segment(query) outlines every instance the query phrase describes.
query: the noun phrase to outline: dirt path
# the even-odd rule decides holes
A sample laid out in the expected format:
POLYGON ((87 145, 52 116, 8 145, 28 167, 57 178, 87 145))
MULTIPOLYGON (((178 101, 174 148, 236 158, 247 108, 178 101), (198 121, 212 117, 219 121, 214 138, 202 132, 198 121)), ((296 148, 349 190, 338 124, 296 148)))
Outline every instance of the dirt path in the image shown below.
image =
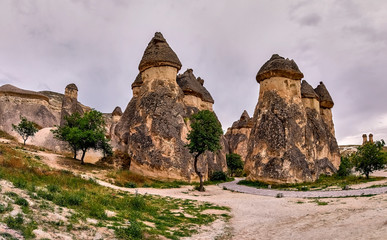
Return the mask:
MULTIPOLYGON (((192 237, 189 239, 213 239, 229 227, 232 235, 232 239, 244 239, 248 240, 265 239, 385 239, 387 235, 387 194, 381 194, 376 196, 368 197, 334 198, 316 200, 310 199, 287 197, 289 198, 276 198, 272 196, 262 196, 235 192, 224 190, 219 186, 207 186, 204 193, 193 191, 191 186, 174 189, 156 189, 146 188, 132 189, 119 187, 100 180, 96 181, 103 186, 133 193, 150 194, 202 201, 206 201, 211 203, 230 207, 232 217, 228 226, 213 224, 206 231, 192 237)), ((58 155, 47 153, 38 153, 49 166, 53 168, 64 169, 58 162, 58 155)), ((90 173, 84 174, 80 173, 84 178, 93 177, 90 173)))

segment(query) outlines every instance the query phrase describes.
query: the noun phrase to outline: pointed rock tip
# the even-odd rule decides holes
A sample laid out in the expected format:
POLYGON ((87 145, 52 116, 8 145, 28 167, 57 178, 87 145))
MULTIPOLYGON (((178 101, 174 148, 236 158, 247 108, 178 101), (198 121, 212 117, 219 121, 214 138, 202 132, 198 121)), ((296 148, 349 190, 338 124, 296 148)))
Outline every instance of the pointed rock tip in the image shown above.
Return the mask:
POLYGON ((318 94, 314 91, 313 87, 305 80, 302 80, 301 87, 301 97, 306 98, 310 98, 319 99, 319 98, 318 94))

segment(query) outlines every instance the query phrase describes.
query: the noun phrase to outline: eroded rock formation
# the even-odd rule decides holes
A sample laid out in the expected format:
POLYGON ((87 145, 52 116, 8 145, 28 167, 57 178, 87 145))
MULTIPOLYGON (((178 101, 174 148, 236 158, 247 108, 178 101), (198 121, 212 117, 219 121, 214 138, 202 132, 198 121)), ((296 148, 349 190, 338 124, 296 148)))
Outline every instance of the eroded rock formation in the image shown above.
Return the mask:
POLYGON ((235 121, 229 129, 228 127, 227 133, 226 131, 225 137, 227 140, 229 147, 230 154, 231 153, 235 153, 240 155, 242 159, 242 161, 245 161, 247 154, 247 144, 253 124, 253 120, 248 114, 246 110, 242 113, 242 114, 239 120, 235 121))
POLYGON ((335 172, 340 162, 339 151, 334 134, 332 115, 320 109, 330 109, 334 104, 321 98, 319 91, 315 92, 311 86, 305 81, 301 84, 303 75, 294 61, 279 56, 275 54, 260 69, 256 78, 260 86, 259 98, 253 117, 253 125, 248 142, 245 170, 248 174, 248 179, 270 182, 287 183, 310 181, 316 180, 321 173, 330 174, 335 172))
POLYGON ((11 85, 7 84, 0 87, 0 125, 1 129, 12 134, 12 124, 16 124, 20 122, 20 116, 23 116, 39 125, 41 128, 52 126, 59 123, 60 115, 56 108, 50 105, 49 97, 43 94, 37 92, 26 90, 21 89, 11 85))
MULTIPOLYGON (((123 152, 127 152, 132 159, 131 170, 149 176, 167 179, 173 179, 192 180, 197 178, 193 168, 193 157, 185 146, 187 142, 186 137, 189 130, 189 118, 191 114, 202 109, 212 109, 212 98, 202 85, 202 81, 193 75, 192 70, 188 70, 184 74, 176 76, 181 67, 180 61, 161 33, 156 33, 148 45, 139 66, 139 74, 132 85, 133 96, 122 116, 115 127, 113 136, 114 146, 123 152)), ((201 159, 200 169, 206 177, 210 173, 217 170, 226 170, 225 152, 220 152, 216 155, 208 154, 201 159), (208 158, 208 163, 203 158, 208 158)))
POLYGON ((65 122, 65 117, 70 115, 74 113, 79 113, 81 116, 84 112, 82 108, 78 103, 77 96, 78 98, 78 90, 77 86, 73 83, 68 85, 67 85, 65 89, 65 93, 62 101, 61 116, 61 120, 60 124, 62 127, 65 122))

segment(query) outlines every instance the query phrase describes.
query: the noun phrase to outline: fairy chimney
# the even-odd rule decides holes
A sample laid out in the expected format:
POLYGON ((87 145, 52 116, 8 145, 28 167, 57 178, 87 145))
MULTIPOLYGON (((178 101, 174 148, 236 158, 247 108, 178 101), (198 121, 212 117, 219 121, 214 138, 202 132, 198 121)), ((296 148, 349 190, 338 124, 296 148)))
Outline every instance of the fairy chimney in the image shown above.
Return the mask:
POLYGON ((112 115, 112 117, 113 123, 117 123, 120 119, 122 115, 122 111, 120 107, 118 106, 113 110, 112 115))
POLYGON ((65 116, 67 116, 71 115, 75 113, 83 114, 83 110, 81 106, 78 103, 77 98, 78 94, 78 90, 77 86, 73 83, 67 85, 65 89, 65 93, 63 99, 62 104, 60 125, 63 126, 65 122, 65 116))
POLYGON ((192 69, 187 69, 184 73, 177 76, 176 80, 180 88, 183 90, 184 96, 183 100, 186 106, 198 108, 200 110, 208 110, 213 111, 212 107, 214 102, 213 98, 204 86, 204 80, 200 78, 196 78, 194 74, 192 69))
POLYGON ((141 87, 143 82, 142 80, 141 73, 137 73, 139 74, 137 75, 135 80, 132 84, 131 86, 133 93, 133 97, 138 97, 139 93, 141 87))
POLYGON ((367 142, 367 134, 363 134, 362 137, 363 141, 362 145, 366 144, 367 142))
POLYGON ((275 53, 260 69, 256 77, 257 81, 260 85, 259 97, 253 118, 253 124, 247 146, 247 155, 245 165, 248 180, 256 180, 274 183, 291 183, 317 180, 320 174, 331 174, 337 171, 340 161, 338 145, 334 137, 326 127, 318 111, 318 104, 316 96, 311 89, 310 85, 304 82, 303 91, 301 89, 301 81, 303 74, 293 60, 285 59, 275 53))
POLYGON ((303 104, 305 108, 308 108, 315 109, 319 114, 320 110, 320 106, 319 97, 316 93, 313 88, 306 80, 302 80, 301 87, 301 95, 303 104))
POLYGON ((334 124, 333 122, 332 109, 334 105, 332 98, 323 82, 319 82, 321 83, 314 89, 318 96, 319 96, 320 106, 320 113, 324 121, 328 126, 331 133, 335 136, 334 124))
POLYGON ((369 141, 370 143, 374 143, 373 136, 373 134, 369 134, 369 141))

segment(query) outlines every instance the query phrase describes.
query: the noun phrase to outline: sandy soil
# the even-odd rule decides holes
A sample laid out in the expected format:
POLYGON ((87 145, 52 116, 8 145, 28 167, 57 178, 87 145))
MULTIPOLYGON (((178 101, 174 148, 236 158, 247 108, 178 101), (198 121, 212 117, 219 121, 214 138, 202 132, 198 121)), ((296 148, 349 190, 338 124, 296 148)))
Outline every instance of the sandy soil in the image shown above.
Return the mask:
MULTIPOLYGON (((193 191, 191 186, 174 189, 155 189, 147 188, 131 189, 118 187, 99 180, 101 185, 134 193, 136 191, 142 194, 151 194, 203 201, 230 207, 232 217, 229 223, 216 222, 209 226, 203 227, 199 234, 188 239, 244 239, 248 240, 265 239, 387 239, 387 194, 368 197, 335 198, 317 199, 277 198, 238 193, 224 190, 217 186, 207 186, 204 193, 193 191), (326 205, 320 203, 325 201, 326 205)), ((47 164, 54 168, 62 169, 67 168, 57 163, 59 156, 49 153, 39 153, 47 164)), ((387 175, 383 170, 375 175, 387 175)), ((82 177, 92 177, 92 173, 88 173, 82 177)))

